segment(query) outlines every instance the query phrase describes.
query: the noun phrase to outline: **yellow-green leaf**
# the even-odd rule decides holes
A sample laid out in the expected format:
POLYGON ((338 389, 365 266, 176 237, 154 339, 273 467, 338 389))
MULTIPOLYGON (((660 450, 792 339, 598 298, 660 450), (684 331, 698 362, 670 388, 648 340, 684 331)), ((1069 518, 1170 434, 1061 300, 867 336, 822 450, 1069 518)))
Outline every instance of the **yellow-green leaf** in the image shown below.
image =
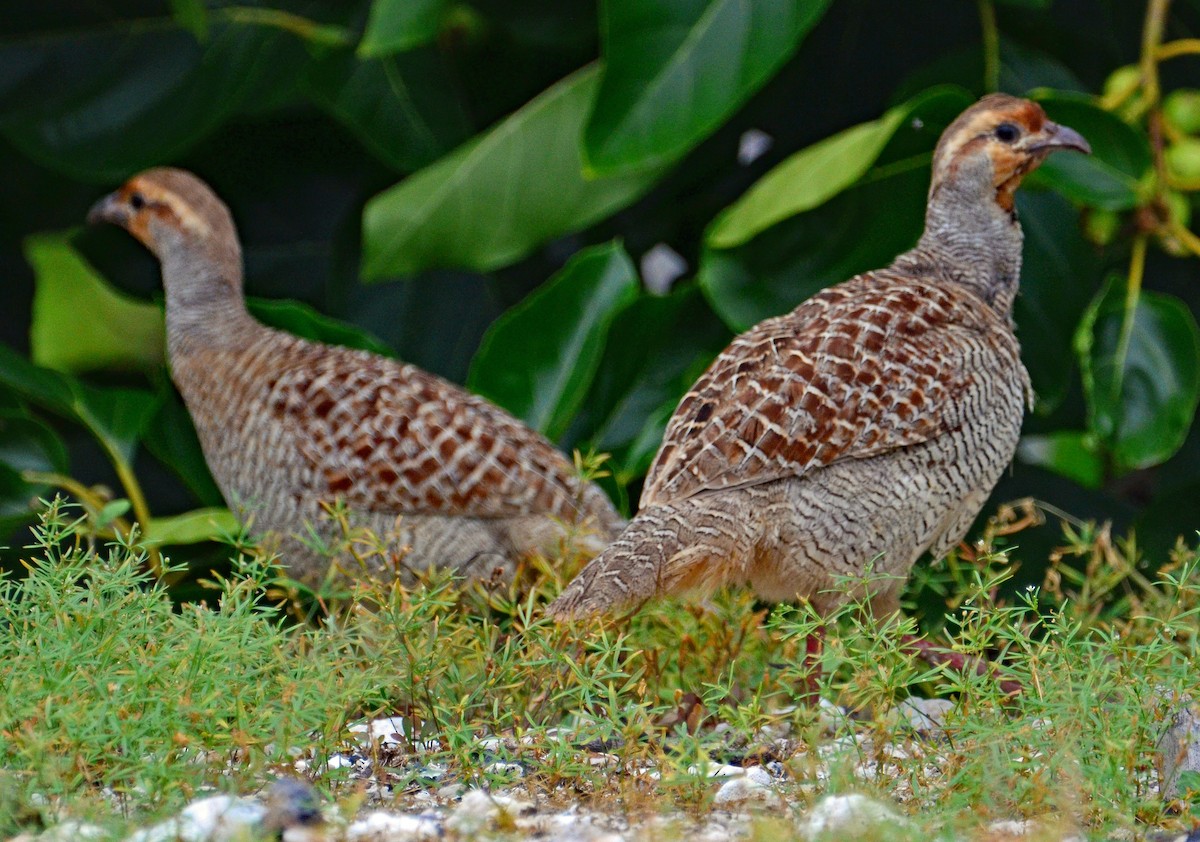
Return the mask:
POLYGON ((238 521, 228 509, 221 507, 213 507, 194 510, 178 515, 151 519, 146 530, 146 543, 161 544, 180 545, 198 543, 237 533, 239 526, 238 521))
POLYGON ((745 243, 766 229, 788 218, 820 206, 857 182, 872 167, 896 132, 917 110, 940 98, 953 98, 968 101, 961 90, 943 87, 930 89, 891 109, 878 119, 849 128, 792 155, 769 172, 719 217, 708 233, 707 245, 716 249, 730 249, 745 243))
POLYGON ((163 313, 158 306, 131 298, 114 289, 75 251, 66 233, 33 235, 25 241, 25 255, 35 274, 35 288, 30 336, 32 361, 37 365, 67 373, 76 373, 104 369, 154 370, 163 365, 165 347, 163 313))

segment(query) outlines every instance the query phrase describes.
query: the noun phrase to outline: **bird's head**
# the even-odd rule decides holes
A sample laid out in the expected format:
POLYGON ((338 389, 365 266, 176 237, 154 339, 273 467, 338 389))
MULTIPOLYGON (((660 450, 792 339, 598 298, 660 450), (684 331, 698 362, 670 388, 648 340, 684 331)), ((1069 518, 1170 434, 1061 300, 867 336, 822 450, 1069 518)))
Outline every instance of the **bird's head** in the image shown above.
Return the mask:
POLYGON ((228 208, 204 182, 189 172, 175 168, 161 167, 145 171, 131 178, 121 187, 103 198, 92 207, 87 218, 89 223, 107 221, 124 228, 164 262, 174 256, 186 254, 207 254, 220 259, 237 258, 237 234, 228 208))
POLYGON ((1035 102, 1003 94, 993 94, 984 97, 965 111, 944 131, 935 150, 930 194, 931 198, 944 186, 951 184, 969 191, 993 190, 997 204, 1005 211, 1012 212, 1014 194, 1023 177, 1034 170, 1052 152, 1068 148, 1089 154, 1092 150, 1086 140, 1073 129, 1050 121, 1041 107, 1035 102))

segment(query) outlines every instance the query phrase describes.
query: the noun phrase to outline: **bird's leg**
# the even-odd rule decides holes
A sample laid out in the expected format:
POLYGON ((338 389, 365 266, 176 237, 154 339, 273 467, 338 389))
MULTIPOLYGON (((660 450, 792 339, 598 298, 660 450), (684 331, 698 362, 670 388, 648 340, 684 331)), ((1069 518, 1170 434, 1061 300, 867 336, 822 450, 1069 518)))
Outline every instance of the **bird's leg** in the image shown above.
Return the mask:
POLYGON ((1006 695, 1014 696, 1020 693, 1023 688, 1020 682, 1013 679, 1003 678, 1000 669, 987 659, 957 652, 913 635, 902 635, 901 640, 903 646, 933 666, 946 665, 956 672, 962 673, 973 672, 978 675, 988 675, 997 682, 999 687, 1006 695))
POLYGON ((822 652, 825 629, 823 625, 819 625, 805 638, 805 651, 802 662, 803 690, 801 697, 802 701, 807 704, 816 705, 819 701, 819 686, 821 675, 821 668, 820 657, 822 652))

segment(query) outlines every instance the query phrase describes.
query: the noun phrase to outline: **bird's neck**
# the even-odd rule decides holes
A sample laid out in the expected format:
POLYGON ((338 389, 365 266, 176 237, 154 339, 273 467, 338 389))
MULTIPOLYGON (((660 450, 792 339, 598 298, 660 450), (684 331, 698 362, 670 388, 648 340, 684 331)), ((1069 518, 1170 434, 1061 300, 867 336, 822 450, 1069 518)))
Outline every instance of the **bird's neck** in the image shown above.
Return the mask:
POLYGON ((943 185, 932 194, 928 203, 924 233, 913 250, 897 258, 896 267, 908 271, 920 271, 941 281, 959 284, 969 289, 1002 314, 1009 315, 1018 289, 1021 264, 1023 234, 1014 211, 1004 210, 990 190, 984 195, 949 183, 943 185))
POLYGON ((164 287, 166 294, 166 317, 168 349, 173 363, 188 354, 204 350, 235 350, 248 344, 262 328, 247 312, 242 287, 241 253, 213 255, 180 250, 161 257, 164 287))

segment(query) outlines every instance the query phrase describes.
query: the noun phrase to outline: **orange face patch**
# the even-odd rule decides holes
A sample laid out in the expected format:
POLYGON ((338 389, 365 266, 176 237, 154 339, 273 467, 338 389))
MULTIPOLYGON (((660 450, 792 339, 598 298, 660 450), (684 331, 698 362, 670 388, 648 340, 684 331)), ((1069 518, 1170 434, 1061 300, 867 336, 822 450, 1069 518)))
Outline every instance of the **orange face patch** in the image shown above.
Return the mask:
POLYGON ((129 232, 144 243, 149 244, 153 239, 150 224, 152 219, 186 230, 199 237, 207 236, 210 232, 209 224, 190 209, 179 196, 148 179, 134 178, 125 184, 118 192, 121 200, 130 210, 127 226, 129 232), (136 207, 135 196, 140 197, 140 207, 136 207))

